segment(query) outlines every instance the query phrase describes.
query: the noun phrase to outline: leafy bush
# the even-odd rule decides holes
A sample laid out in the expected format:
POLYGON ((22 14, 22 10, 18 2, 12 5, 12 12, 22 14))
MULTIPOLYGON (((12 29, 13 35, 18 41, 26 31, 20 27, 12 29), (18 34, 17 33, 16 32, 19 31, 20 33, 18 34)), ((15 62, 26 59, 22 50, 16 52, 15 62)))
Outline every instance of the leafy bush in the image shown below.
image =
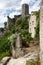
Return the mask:
POLYGON ((39 34, 40 22, 39 24, 40 20, 40 11, 36 12, 36 22, 37 20, 36 24, 35 35, 35 39, 38 39, 39 38, 39 34))
POLYGON ((15 30, 18 32, 22 30, 22 29, 25 30, 23 29, 28 29, 29 27, 28 23, 28 19, 26 18, 20 18, 20 19, 16 21, 15 26, 15 30))
MULTIPOLYGON (((28 46, 27 42, 31 41, 32 40, 31 34, 29 33, 28 29, 29 29, 29 23, 28 23, 29 21, 28 21, 28 18, 26 17, 23 18, 21 17, 18 19, 16 21, 14 24, 10 29, 9 31, 11 31, 8 33, 6 32, 6 34, 3 37, 0 38, 0 58, 4 57, 4 56, 6 56, 6 55, 10 55, 11 53, 10 53, 10 45, 12 41, 15 44, 16 39, 18 34, 21 33, 21 35, 23 40, 24 45, 28 46), (9 38, 9 41, 8 38, 9 38), (9 52, 8 52, 9 51, 9 52), (7 52, 8 52, 8 53, 7 52)), ((37 20, 36 33, 35 33, 35 38, 39 37, 39 19, 36 19, 37 20)), ((39 12, 35 13, 36 16, 37 16, 37 18, 39 18, 39 12)), ((1 29, 3 31, 3 29, 1 29)))
POLYGON ((0 38, 0 54, 1 55, 0 58, 3 58, 5 55, 10 55, 11 53, 10 53, 10 43, 9 43, 8 38, 11 34, 8 34, 7 35, 5 34, 3 37, 0 38), (5 52, 5 55, 4 55, 5 52), (8 51, 9 51, 9 52, 8 51), (7 52, 8 52, 8 53, 7 52), (1 54, 2 54, 2 55, 1 54))
POLYGON ((6 50, 6 52, 4 52, 0 53, 0 61, 3 57, 7 56, 11 56, 10 55, 9 53, 11 52, 6 50))
POLYGON ((35 60, 30 61, 32 60, 28 61, 27 60, 26 65, 35 65, 37 64, 33 61, 35 60))

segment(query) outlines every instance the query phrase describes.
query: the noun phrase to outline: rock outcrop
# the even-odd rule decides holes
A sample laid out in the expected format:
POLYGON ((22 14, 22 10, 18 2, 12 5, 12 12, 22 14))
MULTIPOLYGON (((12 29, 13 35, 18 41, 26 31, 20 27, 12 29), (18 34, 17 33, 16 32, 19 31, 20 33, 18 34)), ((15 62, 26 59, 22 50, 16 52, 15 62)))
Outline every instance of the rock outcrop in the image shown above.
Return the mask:
POLYGON ((8 63, 11 58, 9 57, 5 57, 1 60, 0 65, 7 65, 7 61, 8 63))
POLYGON ((13 58, 18 58, 24 55, 24 53, 22 49, 22 38, 20 34, 18 34, 15 46, 15 49, 12 43, 11 45, 12 49, 12 54, 13 58))

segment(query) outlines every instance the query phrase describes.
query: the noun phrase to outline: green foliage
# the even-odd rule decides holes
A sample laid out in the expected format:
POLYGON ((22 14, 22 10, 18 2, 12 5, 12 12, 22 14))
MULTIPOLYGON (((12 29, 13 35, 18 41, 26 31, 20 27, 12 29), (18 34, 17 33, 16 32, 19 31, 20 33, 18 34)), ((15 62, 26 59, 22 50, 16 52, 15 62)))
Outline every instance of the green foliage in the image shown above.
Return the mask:
POLYGON ((0 39, 0 59, 4 57, 6 55, 10 55, 11 54, 10 51, 10 44, 8 40, 8 37, 12 34, 9 33, 8 35, 7 33, 2 37, 0 39), (7 34, 7 35, 6 36, 6 34, 7 34), (8 53, 8 51, 9 51, 9 52, 8 53))
POLYGON ((8 38, 9 42, 13 44, 15 48, 16 39, 18 34, 16 33, 14 34, 13 34, 8 38))
MULTIPOLYGON (((27 42, 31 41, 32 39, 31 35, 28 30, 29 28, 29 23, 27 22, 29 22, 27 17, 22 18, 21 16, 19 19, 17 19, 13 26, 10 28, 10 32, 8 34, 6 31, 6 34, 4 36, 0 38, 0 59, 4 57, 4 56, 11 55, 10 50, 10 45, 12 41, 15 45, 15 42, 18 34, 21 33, 22 38, 24 42, 23 41, 24 45, 28 46, 27 45, 27 42)), ((35 36, 36 39, 39 35, 39 13, 35 13, 35 14, 37 17, 36 21, 37 19, 37 23, 35 36)), ((1 29, 2 31, 4 30, 2 29, 1 29)))
MULTIPOLYGON (((25 43, 24 45, 28 46, 26 45, 27 43, 25 42, 29 41, 28 42, 32 39, 31 36, 31 35, 28 31, 29 26, 28 23, 28 18, 27 17, 23 18, 22 17, 18 19, 17 19, 14 26, 12 27, 11 32, 12 30, 15 31, 11 33, 13 33, 9 38, 9 40, 12 44, 13 42, 15 46, 15 42, 18 34, 21 33, 22 38, 25 43)), ((28 43, 28 45, 29 45, 29 44, 28 43)))
POLYGON ((40 12, 39 10, 36 14, 36 19, 37 23, 36 24, 35 35, 35 39, 38 39, 39 37, 39 31, 40 25, 39 27, 40 23, 39 25, 40 19, 39 15, 40 17, 40 12))
POLYGON ((4 30, 4 28, 0 28, 0 31, 3 32, 4 30))
POLYGON ((26 39, 26 41, 29 40, 27 41, 31 40, 31 35, 28 30, 29 28, 28 18, 26 17, 22 18, 20 18, 20 19, 16 21, 15 25, 15 29, 17 33, 21 33, 21 34, 25 41, 26 39))
POLYGON ((9 49, 8 52, 6 49, 6 52, 4 52, 0 53, 0 61, 3 57, 7 56, 10 56, 9 52, 10 53, 9 49))
POLYGON ((35 61, 37 65, 41 65, 40 62, 40 55, 38 53, 38 55, 35 60, 37 61, 35 61))
POLYGON ((33 60, 34 59, 26 61, 26 65, 40 65, 40 57, 39 59, 40 56, 39 55, 33 60))
POLYGON ((21 30, 28 29, 29 28, 28 23, 28 19, 26 18, 20 18, 20 19, 16 21, 15 26, 15 28, 16 32, 20 32, 21 30))
POLYGON ((35 38, 39 38, 39 23, 38 21, 35 31, 36 31, 35 34, 35 38))
POLYGON ((37 64, 33 61, 35 60, 29 60, 31 61, 27 61, 26 64, 27 65, 35 65, 37 64))
POLYGON ((27 31, 29 30, 23 30, 21 33, 23 40, 28 41, 30 41, 32 39, 31 34, 27 31))

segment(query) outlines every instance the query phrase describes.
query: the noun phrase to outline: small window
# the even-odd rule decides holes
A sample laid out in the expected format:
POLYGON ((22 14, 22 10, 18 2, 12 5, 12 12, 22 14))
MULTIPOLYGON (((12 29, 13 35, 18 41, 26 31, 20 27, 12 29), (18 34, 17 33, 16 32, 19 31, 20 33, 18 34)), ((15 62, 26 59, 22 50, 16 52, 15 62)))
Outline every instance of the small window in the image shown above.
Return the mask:
POLYGON ((31 25, 31 22, 30 23, 31 25))
POLYGON ((33 28, 36 29, 36 27, 33 28))
POLYGON ((33 26, 34 25, 34 21, 32 21, 33 26))
POLYGON ((31 32, 31 27, 30 30, 31 32))

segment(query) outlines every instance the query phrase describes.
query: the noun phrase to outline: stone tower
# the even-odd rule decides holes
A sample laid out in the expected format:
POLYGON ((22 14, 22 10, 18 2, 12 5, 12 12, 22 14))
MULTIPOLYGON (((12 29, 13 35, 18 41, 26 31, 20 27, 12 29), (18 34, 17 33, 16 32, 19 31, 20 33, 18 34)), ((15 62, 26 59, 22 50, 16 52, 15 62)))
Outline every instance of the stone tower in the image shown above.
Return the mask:
POLYGON ((22 16, 25 16, 29 14, 29 5, 27 4, 23 4, 22 7, 22 16))
POLYGON ((42 0, 41 4, 40 13, 40 55, 41 65, 43 65, 43 0, 42 0))
POLYGON ((21 57, 25 54, 24 53, 22 49, 22 39, 21 34, 18 34, 16 42, 16 58, 21 57))
POLYGON ((31 35, 33 39, 35 34, 36 22, 36 15, 34 15, 34 12, 32 12, 30 17, 29 26, 29 31, 31 34, 31 35))

